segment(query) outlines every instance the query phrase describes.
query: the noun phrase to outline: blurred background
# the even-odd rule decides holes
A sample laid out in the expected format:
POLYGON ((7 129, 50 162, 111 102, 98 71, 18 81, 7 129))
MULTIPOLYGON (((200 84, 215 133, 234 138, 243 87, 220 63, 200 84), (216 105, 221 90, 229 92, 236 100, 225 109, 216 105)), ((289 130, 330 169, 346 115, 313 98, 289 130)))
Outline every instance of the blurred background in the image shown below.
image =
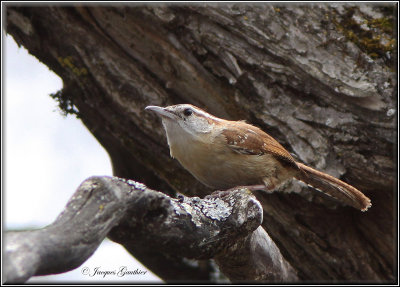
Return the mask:
MULTIPOLYGON (((18 46, 11 36, 3 34, 3 69, 4 75, 3 79, 4 129, 4 152, 3 211, 3 230, 41 228, 53 222, 62 210, 81 182, 92 175, 112 175, 111 164, 107 153, 80 121, 73 116, 64 117, 58 109, 56 102, 48 95, 62 89, 62 80, 23 48, 18 46)), ((82 281, 162 282, 159 278, 153 274, 126 252, 123 247, 106 239, 92 256, 80 267, 72 271, 57 275, 33 277, 26 283, 82 281), (87 267, 92 271, 98 266, 103 271, 118 270, 122 265, 132 271, 137 269, 148 272, 144 275, 128 275, 121 277, 110 275, 106 277, 83 275, 82 270, 87 267)))

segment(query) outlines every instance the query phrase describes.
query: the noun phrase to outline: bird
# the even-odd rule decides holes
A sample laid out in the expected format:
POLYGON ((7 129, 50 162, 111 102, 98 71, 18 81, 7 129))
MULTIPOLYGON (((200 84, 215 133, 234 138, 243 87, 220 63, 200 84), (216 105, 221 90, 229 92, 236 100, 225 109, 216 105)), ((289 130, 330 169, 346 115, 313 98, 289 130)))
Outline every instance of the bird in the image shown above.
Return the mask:
POLYGON ((148 106, 144 109, 155 112, 161 118, 166 134, 171 157, 177 159, 181 165, 203 184, 211 188, 221 190, 228 190, 237 187, 245 187, 251 190, 263 190, 271 193, 285 182, 293 178, 297 179, 334 198, 345 204, 365 212, 372 205, 371 200, 356 188, 326 173, 317 170, 295 160, 291 154, 274 138, 259 128, 243 121, 226 120, 212 115, 200 108, 190 104, 179 104, 165 107, 155 106, 148 106))

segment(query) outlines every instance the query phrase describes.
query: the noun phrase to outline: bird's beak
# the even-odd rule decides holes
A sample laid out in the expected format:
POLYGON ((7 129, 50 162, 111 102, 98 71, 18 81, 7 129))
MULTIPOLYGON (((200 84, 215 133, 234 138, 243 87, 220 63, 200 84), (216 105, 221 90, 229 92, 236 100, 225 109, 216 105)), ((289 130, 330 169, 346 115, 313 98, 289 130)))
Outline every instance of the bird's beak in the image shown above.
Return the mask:
POLYGON ((155 112, 159 115, 163 117, 174 118, 174 114, 171 112, 166 108, 161 107, 157 106, 148 106, 144 109, 146 110, 150 110, 155 112))

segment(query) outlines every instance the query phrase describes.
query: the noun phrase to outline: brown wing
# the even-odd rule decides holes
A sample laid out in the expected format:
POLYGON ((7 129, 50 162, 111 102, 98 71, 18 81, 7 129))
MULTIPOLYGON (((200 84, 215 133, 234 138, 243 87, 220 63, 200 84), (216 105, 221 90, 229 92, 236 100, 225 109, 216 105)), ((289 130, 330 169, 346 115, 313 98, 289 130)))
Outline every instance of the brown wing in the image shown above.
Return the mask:
POLYGON ((288 151, 272 137, 258 128, 251 125, 243 123, 240 125, 229 124, 228 128, 224 129, 222 133, 225 137, 228 145, 234 152, 243 154, 256 155, 271 154, 273 155, 282 162, 290 165, 298 169, 298 167, 295 161, 288 151))

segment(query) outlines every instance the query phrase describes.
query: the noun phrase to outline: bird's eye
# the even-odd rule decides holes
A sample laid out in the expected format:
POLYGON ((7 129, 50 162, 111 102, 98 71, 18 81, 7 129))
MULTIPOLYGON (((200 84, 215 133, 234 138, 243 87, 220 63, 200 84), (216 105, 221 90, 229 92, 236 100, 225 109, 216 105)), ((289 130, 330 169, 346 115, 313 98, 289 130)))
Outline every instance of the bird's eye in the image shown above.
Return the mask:
POLYGON ((192 109, 188 108, 183 111, 184 116, 188 116, 192 115, 193 112, 192 109))

